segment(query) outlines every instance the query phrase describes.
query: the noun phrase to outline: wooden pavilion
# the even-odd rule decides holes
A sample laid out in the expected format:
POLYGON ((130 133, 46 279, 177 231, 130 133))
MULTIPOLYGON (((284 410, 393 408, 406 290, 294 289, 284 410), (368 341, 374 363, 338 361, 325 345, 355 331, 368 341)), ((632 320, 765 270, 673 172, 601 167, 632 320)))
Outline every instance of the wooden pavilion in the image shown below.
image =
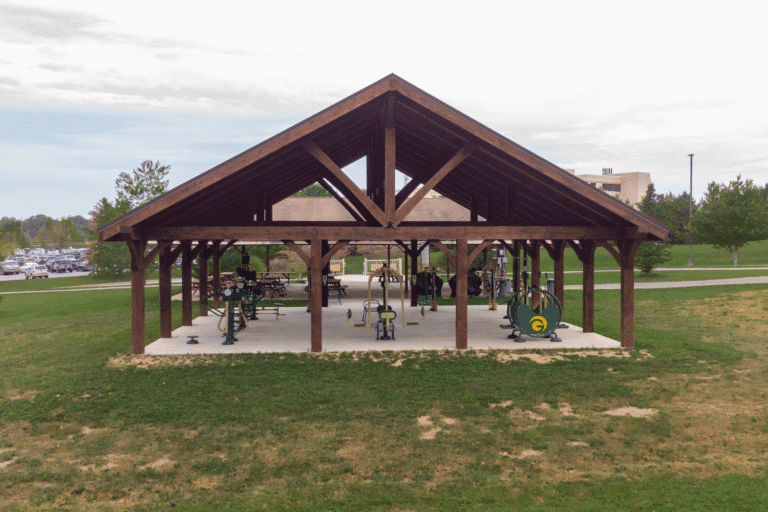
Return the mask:
MULTIPOLYGON (((621 267, 621 345, 634 346, 634 256, 641 241, 667 239, 667 228, 488 128, 393 74, 388 76, 98 229, 100 241, 126 242, 131 253, 133 355, 144 354, 145 271, 155 256, 159 256, 161 337, 171 337, 170 268, 179 255, 182 259, 182 324, 192 325, 191 262, 200 258, 200 297, 207 295, 207 261, 213 259, 213 287, 217 286, 222 253, 235 243, 280 240, 299 254, 308 267, 311 283, 322 283, 331 257, 352 241, 397 242, 411 258, 411 269, 415 269, 418 255, 430 242, 446 254, 459 276, 466 276, 469 265, 482 250, 497 242, 509 248, 524 244, 531 259, 531 284, 538 284, 539 253, 542 246, 555 261, 556 296, 563 301, 563 250, 571 246, 583 264, 583 330, 593 332, 594 253, 597 246, 605 247, 621 267), (353 220, 295 222, 273 219, 273 205, 317 181, 346 208, 353 220), (432 189, 469 210, 470 221, 407 221, 408 214, 432 189), (341 169, 365 156, 367 189, 363 192, 341 169), (397 193, 395 187, 396 170, 411 178, 407 185, 397 193), (467 246, 470 240, 483 241, 470 252, 467 246)), ((310 286, 311 329, 309 335, 311 352, 322 352, 322 333, 324 286, 310 286)), ((457 279, 455 348, 467 348, 467 279, 457 279)), ((200 315, 208 314, 201 298, 200 315)))

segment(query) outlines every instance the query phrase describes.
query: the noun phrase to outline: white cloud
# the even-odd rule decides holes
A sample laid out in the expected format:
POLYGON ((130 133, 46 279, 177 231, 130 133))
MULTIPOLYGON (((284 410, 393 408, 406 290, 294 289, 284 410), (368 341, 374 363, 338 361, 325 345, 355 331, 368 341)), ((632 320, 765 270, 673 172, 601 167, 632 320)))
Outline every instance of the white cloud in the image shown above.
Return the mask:
MULTIPOLYGON (((61 5, 42 0, 4 2, 0 9, 0 107, 21 109, 42 124, 58 113, 68 118, 94 113, 103 130, 107 118, 132 124, 84 134, 66 127, 44 131, 0 121, 0 149, 12 151, 15 160, 2 162, 3 170, 16 161, 40 175, 91 168, 100 195, 112 194, 107 172, 133 168, 146 158, 168 161, 181 182, 318 111, 392 72, 554 163, 585 173, 612 166, 615 171, 649 171, 659 191, 687 189, 687 153, 695 153, 696 195, 701 195, 707 181, 727 181, 740 172, 758 182, 768 181, 765 150, 768 76, 762 68, 768 43, 759 2, 664 1, 420 2, 287 2, 189 1, 181 8, 174 2, 72 0, 61 5), (111 164, 102 168, 92 162, 111 158, 111 164), (18 155, 20 139, 29 155, 18 155), (211 126, 184 122, 193 119, 211 126)), ((54 204, 48 200, 37 206, 7 203, 6 208, 43 210, 54 204)))

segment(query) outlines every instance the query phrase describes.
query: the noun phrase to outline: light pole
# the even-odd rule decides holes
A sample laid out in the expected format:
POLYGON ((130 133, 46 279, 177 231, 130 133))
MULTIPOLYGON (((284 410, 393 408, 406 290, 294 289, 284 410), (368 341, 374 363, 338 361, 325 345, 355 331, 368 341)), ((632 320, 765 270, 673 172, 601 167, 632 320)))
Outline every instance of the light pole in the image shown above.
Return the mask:
POLYGON ((689 206, 689 259, 688 266, 693 266, 694 264, 692 257, 692 200, 692 183, 693 179, 692 172, 692 168, 693 154, 689 154, 690 162, 690 183, 689 206))

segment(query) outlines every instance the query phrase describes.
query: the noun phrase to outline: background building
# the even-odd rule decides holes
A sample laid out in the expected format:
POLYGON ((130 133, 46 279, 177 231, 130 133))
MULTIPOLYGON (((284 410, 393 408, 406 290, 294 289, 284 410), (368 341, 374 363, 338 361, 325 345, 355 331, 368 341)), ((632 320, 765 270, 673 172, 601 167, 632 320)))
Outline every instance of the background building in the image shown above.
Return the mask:
MULTIPOLYGON (((597 175, 585 174, 576 176, 593 186, 630 204, 633 208, 637 208, 637 203, 639 203, 645 195, 649 184, 651 183, 650 174, 645 172, 613 173, 611 168, 602 168, 602 175, 597 175)), ((571 169, 565 169, 568 172, 575 175, 575 171, 571 169)))

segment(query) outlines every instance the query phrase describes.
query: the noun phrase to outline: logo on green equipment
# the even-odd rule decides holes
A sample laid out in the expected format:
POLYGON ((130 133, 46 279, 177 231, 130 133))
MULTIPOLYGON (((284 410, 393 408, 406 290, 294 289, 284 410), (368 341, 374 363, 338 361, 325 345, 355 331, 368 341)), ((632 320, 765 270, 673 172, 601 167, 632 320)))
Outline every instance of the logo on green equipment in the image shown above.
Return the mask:
POLYGON ((547 328, 547 321, 544 317, 540 316, 535 316, 531 319, 530 324, 532 329, 537 332, 541 332, 547 328))

